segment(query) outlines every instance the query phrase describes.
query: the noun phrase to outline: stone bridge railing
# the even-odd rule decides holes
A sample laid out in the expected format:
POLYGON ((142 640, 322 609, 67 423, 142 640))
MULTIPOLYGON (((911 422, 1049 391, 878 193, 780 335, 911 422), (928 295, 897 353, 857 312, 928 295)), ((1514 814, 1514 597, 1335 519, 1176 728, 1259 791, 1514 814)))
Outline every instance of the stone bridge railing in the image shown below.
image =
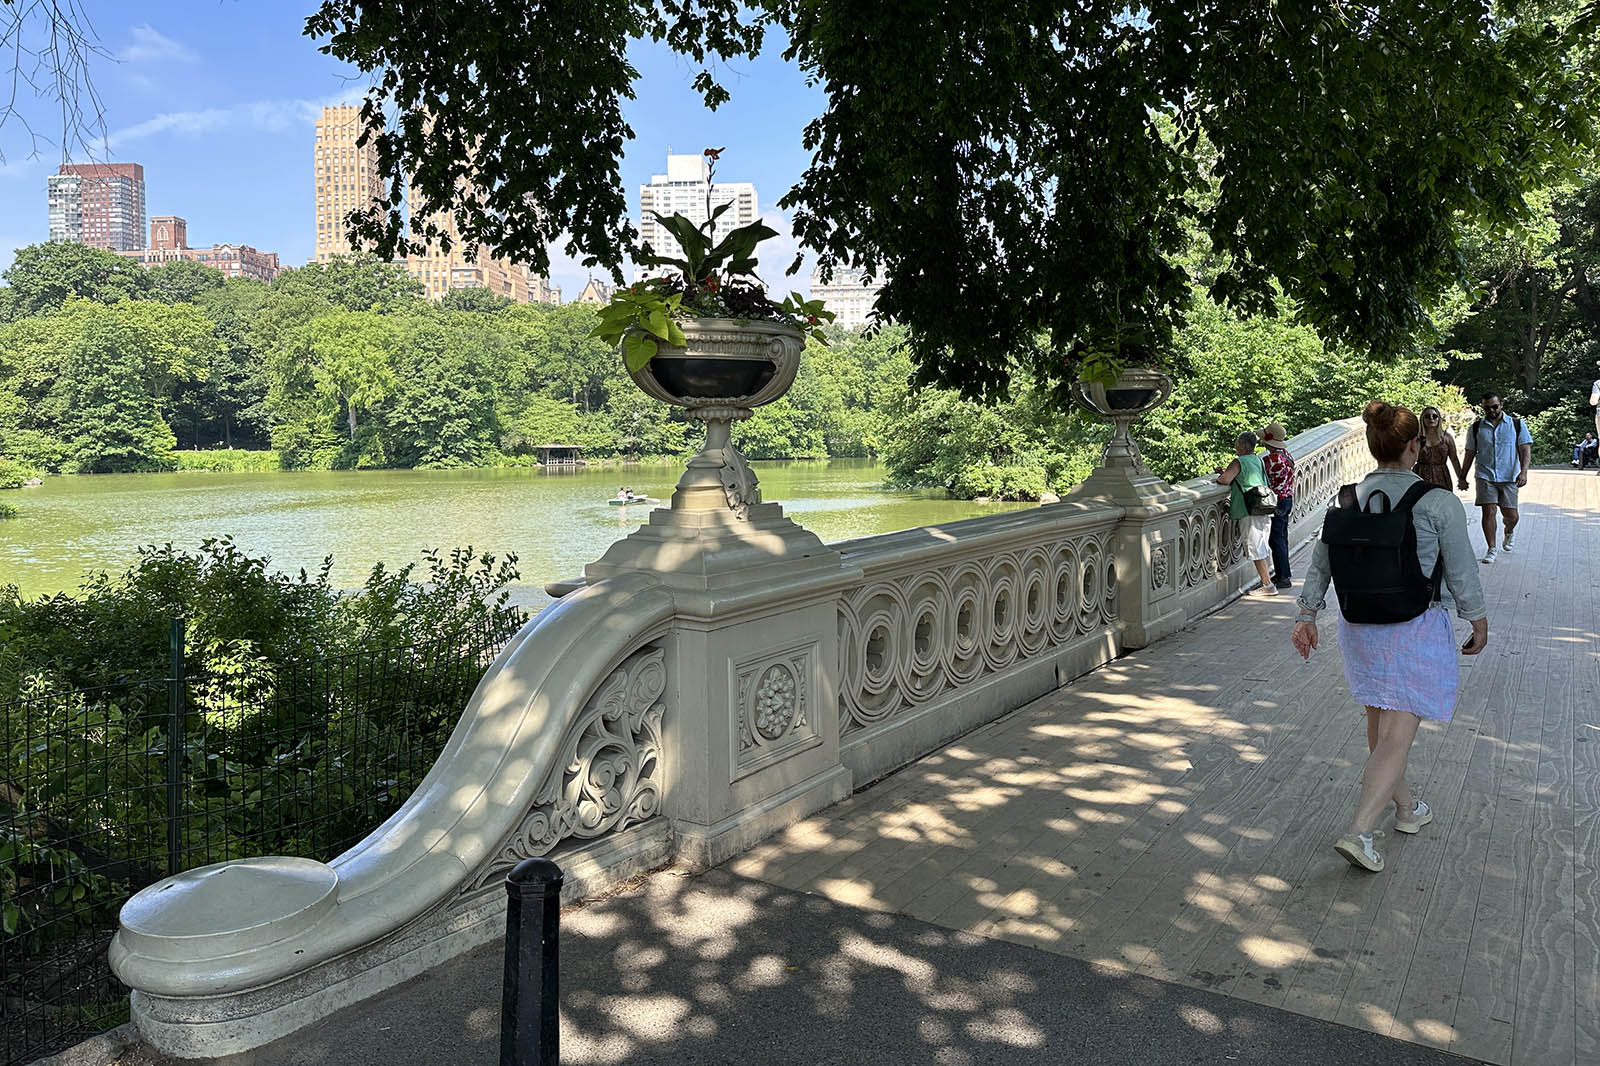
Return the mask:
MULTIPOLYGON (((573 896, 674 859, 713 864, 942 744, 1226 603, 1255 578, 1223 489, 1207 479, 1169 486, 1135 465, 1112 475, 1105 467, 1063 503, 825 546, 759 498, 743 514, 675 503, 588 568, 584 585, 535 617, 489 669, 436 766, 404 807, 355 848, 328 864, 290 857, 247 860, 187 872, 145 889, 125 909, 111 959, 133 991, 133 1016, 145 1040, 177 1057, 210 1057, 258 1047, 495 937, 503 923, 503 873, 521 858, 550 854, 562 864, 573 896)), ((1289 443, 1299 466, 1291 538, 1312 536, 1337 487, 1371 468, 1358 421, 1303 432, 1289 443)))

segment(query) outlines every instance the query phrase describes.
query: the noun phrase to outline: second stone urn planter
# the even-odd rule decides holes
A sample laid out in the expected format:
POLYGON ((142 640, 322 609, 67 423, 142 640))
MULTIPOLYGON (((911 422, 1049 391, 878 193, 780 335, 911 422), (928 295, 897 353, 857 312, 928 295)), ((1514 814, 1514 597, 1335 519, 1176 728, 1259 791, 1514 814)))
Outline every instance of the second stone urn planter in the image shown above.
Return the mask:
POLYGON ((707 424, 707 439, 678 482, 672 501, 673 510, 712 510, 726 508, 742 519, 761 501, 757 477, 730 439, 731 423, 750 417, 754 408, 772 402, 785 394, 793 383, 804 347, 804 336, 798 328, 780 323, 716 318, 695 318, 680 321, 687 343, 681 348, 663 345, 641 370, 629 372, 636 384, 649 396, 686 410, 689 416, 707 424))

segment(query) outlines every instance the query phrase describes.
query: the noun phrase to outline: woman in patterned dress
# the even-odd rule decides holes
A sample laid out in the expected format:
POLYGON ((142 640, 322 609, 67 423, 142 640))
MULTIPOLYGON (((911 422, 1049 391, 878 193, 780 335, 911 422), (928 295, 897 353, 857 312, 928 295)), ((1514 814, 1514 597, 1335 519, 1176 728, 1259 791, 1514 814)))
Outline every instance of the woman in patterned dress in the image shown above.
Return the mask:
POLYGON ((1443 427, 1441 410, 1431 405, 1422 409, 1421 418, 1422 438, 1415 471, 1424 481, 1454 492, 1457 481, 1450 477, 1450 466, 1454 467, 1458 481, 1463 475, 1454 437, 1443 427))

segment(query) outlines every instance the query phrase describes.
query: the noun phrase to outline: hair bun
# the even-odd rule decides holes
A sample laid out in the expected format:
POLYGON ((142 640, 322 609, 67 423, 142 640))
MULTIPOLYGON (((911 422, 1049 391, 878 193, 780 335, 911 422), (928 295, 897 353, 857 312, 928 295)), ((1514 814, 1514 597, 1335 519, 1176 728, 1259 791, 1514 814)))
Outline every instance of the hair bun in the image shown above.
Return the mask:
POLYGON ((1362 413, 1363 421, 1368 424, 1372 424, 1376 421, 1388 422, 1391 413, 1394 409, 1391 405, 1381 400, 1373 400, 1367 404, 1362 413))

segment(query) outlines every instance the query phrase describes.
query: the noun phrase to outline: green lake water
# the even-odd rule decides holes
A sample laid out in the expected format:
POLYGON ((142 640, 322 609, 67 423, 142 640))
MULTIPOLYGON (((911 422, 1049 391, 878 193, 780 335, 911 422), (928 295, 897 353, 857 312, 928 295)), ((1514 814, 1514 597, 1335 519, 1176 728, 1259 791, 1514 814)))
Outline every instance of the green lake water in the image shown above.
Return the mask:
MULTIPOLYGON (((419 560, 422 549, 471 545, 475 550, 517 554, 523 582, 512 590, 515 602, 535 606, 549 601, 541 587, 548 580, 576 575, 611 544, 647 520, 651 505, 609 506, 606 502, 622 483, 666 501, 682 468, 665 464, 552 471, 532 469, 303 472, 262 474, 139 474, 47 478, 43 486, 3 494, 21 515, 0 523, 0 584, 17 584, 30 597, 71 589, 92 569, 121 572, 143 544, 166 544, 193 549, 205 538, 229 535, 248 553, 268 555, 277 570, 315 569, 326 554, 334 557, 332 579, 339 587, 357 587, 375 562, 396 566, 419 560)), ((981 504, 882 490, 883 468, 860 459, 823 462, 755 463, 765 500, 782 503, 785 513, 829 542, 1014 509, 1021 504, 981 504)))

